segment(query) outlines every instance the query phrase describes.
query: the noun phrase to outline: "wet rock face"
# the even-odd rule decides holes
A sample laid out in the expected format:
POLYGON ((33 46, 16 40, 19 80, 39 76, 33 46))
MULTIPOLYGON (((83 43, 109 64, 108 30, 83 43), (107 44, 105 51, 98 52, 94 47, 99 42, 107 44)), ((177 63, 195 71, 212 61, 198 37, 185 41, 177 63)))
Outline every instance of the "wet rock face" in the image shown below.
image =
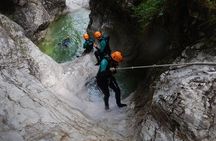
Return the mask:
POLYGON ((23 7, 17 7, 14 15, 14 19, 17 23, 23 27, 27 36, 30 37, 34 42, 36 39, 36 33, 37 33, 42 30, 43 30, 47 27, 50 22, 51 17, 50 16, 49 14, 43 6, 41 2, 40 1, 37 1, 33 2, 29 2, 23 7))
MULTIPOLYGON (((204 66, 190 66, 175 68, 171 70, 167 71, 160 75, 160 78, 155 87, 153 98, 151 105, 144 113, 147 113, 144 117, 142 124, 142 128, 140 134, 143 140, 159 140, 162 138, 163 141, 186 140, 192 141, 195 140, 199 141, 208 140, 215 140, 216 136, 215 124, 216 100, 215 94, 216 90, 215 88, 216 72, 215 66, 202 65, 204 66)), ((177 59, 175 63, 194 62, 200 61, 201 62, 213 62, 216 58, 216 54, 211 51, 215 50, 212 48, 206 51, 206 49, 202 50, 201 48, 204 47, 204 43, 199 43, 191 47, 188 47, 182 54, 182 56, 177 59)))
POLYGON ((24 28, 26 35, 34 41, 36 41, 39 39, 40 39, 42 31, 47 28, 47 27, 51 21, 53 21, 56 16, 61 13, 61 12, 65 7, 65 0, 57 0, 53 1, 49 0, 29 0, 31 1, 22 0, 16 1, 18 0, 14 0, 12 1, 14 8, 14 10, 12 14, 11 15, 12 19, 24 28))
POLYGON ((54 16, 59 13, 59 11, 63 10, 65 7, 65 1, 67 0, 41 0, 42 3, 45 8, 51 16, 54 16))

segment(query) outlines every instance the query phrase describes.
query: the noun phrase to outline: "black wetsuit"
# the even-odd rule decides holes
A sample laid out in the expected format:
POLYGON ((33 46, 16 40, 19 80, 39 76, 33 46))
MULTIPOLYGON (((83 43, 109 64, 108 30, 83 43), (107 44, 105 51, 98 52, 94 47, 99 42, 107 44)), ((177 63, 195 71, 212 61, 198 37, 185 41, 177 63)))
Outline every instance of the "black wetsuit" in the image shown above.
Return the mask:
POLYGON ((96 78, 98 87, 99 87, 104 94, 105 109, 109 109, 109 95, 110 97, 109 87, 114 90, 115 93, 116 103, 119 107, 123 107, 127 105, 125 104, 121 104, 121 94, 120 89, 114 76, 113 77, 113 73, 116 73, 116 71, 112 72, 110 71, 110 67, 115 67, 117 66, 117 62, 116 62, 109 57, 104 57, 100 63, 99 71, 98 72, 96 78))

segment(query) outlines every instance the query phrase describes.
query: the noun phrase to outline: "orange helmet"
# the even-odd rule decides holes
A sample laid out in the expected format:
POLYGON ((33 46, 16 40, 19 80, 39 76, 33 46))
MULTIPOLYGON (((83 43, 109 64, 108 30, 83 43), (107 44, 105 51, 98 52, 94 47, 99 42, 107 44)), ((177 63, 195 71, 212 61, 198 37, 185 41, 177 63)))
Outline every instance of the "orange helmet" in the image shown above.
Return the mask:
POLYGON ((94 34, 94 36, 96 39, 100 39, 102 37, 102 33, 100 31, 96 31, 94 34))
POLYGON ((83 33, 83 38, 86 40, 90 39, 89 38, 89 36, 86 32, 84 35, 83 33))
POLYGON ((120 62, 123 60, 123 56, 121 52, 120 51, 116 51, 111 54, 112 59, 119 63, 120 62))

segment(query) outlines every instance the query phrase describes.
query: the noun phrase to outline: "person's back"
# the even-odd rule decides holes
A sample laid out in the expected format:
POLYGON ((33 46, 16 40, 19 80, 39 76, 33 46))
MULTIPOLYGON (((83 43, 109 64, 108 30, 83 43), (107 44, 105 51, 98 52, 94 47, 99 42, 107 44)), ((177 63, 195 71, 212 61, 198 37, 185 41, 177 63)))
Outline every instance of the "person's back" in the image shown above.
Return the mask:
POLYGON ((99 79, 106 79, 110 78, 112 74, 111 73, 109 69, 110 69, 110 59, 107 55, 107 57, 105 57, 101 60, 98 72, 96 77, 99 79))
POLYGON ((100 46, 100 53, 102 56, 109 55, 110 56, 111 55, 111 51, 110 47, 109 42, 110 37, 108 36, 102 36, 100 40, 99 38, 100 46))

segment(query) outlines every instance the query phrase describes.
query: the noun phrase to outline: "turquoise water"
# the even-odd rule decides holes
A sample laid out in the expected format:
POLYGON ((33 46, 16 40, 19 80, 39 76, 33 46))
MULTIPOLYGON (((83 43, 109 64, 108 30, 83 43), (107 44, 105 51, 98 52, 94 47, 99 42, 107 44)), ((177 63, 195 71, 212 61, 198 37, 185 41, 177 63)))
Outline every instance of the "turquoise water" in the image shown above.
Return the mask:
POLYGON ((50 25, 48 29, 47 33, 43 41, 41 41, 39 45, 38 45, 42 52, 46 53, 48 55, 53 58, 56 62, 61 63, 72 60, 75 56, 80 54, 82 51, 82 45, 83 41, 82 38, 82 34, 86 32, 86 29, 89 21, 88 14, 89 16, 89 11, 84 9, 80 9, 72 13, 69 13, 61 17, 50 25), (63 44, 63 40, 67 38, 69 38, 68 46, 67 47, 62 45, 63 44))

